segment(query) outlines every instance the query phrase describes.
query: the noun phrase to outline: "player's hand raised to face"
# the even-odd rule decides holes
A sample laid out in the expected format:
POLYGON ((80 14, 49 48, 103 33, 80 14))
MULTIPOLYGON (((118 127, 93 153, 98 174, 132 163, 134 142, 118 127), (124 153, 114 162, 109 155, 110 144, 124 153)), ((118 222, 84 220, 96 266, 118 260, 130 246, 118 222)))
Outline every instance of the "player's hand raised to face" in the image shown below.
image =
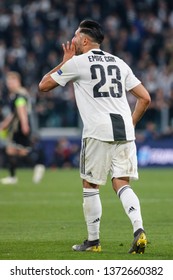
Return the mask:
POLYGON ((75 46, 73 42, 66 41, 68 42, 65 44, 63 43, 62 45, 64 53, 63 62, 65 62, 72 58, 75 54, 75 46))

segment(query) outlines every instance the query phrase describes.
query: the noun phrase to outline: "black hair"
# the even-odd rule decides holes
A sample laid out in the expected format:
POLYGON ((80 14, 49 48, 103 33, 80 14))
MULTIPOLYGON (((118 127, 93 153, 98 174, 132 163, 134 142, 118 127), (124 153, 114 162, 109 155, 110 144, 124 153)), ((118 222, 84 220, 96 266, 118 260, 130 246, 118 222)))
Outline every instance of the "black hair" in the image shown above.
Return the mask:
POLYGON ((99 44, 101 44, 104 39, 104 36, 103 31, 101 25, 97 22, 93 20, 84 20, 79 24, 80 32, 85 34, 91 37, 94 41, 95 42, 99 44))

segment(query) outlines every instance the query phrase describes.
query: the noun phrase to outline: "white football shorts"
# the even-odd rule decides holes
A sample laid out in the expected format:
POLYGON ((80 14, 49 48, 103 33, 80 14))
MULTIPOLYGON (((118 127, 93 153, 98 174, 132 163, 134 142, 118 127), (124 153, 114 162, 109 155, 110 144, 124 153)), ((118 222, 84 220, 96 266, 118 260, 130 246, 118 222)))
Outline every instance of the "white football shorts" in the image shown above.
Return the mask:
POLYGON ((108 174, 110 174, 111 178, 115 178, 128 177, 131 179, 138 180, 137 158, 136 151, 136 146, 134 141, 126 141, 104 142, 96 139, 90 138, 83 139, 80 156, 80 177, 91 183, 101 185, 105 185, 107 180, 108 174))

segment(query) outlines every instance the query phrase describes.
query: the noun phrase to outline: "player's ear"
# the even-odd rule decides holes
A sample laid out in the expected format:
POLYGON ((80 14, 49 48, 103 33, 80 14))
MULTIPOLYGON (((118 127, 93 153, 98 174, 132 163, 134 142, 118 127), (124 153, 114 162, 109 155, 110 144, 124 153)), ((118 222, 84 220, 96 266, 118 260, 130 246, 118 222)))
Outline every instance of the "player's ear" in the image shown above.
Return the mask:
POLYGON ((85 37, 83 39, 83 46, 86 46, 88 43, 88 39, 89 38, 85 37))

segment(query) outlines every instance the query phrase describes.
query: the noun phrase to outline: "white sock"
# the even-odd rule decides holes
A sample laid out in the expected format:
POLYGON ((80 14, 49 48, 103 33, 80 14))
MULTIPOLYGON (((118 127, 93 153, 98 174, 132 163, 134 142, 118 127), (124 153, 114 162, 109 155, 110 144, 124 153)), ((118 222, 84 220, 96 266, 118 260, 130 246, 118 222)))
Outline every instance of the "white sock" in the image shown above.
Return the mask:
POLYGON ((83 210, 86 223, 88 232, 88 240, 91 241, 99 239, 100 225, 100 221, 102 213, 102 207, 100 199, 99 191, 100 190, 92 188, 94 189, 83 188, 83 210))
POLYGON ((33 173, 33 182, 35 183, 39 183, 42 179, 44 175, 45 171, 45 166, 41 164, 36 164, 38 165, 35 165, 33 173))
POLYGON ((144 229, 143 228, 143 224, 140 207, 139 199, 129 185, 125 185, 118 190, 117 194, 119 197, 122 203, 124 209, 127 215, 131 221, 133 228, 133 232, 134 232, 140 228, 144 229))

